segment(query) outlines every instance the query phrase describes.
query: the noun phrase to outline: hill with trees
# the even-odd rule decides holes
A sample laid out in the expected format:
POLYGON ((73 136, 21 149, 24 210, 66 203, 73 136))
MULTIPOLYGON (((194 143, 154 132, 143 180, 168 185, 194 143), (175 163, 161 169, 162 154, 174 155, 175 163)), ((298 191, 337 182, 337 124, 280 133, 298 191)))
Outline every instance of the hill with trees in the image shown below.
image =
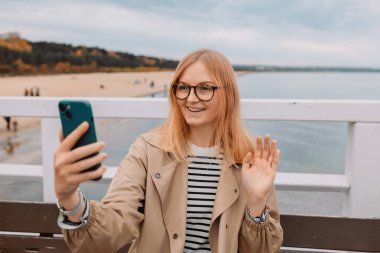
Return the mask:
POLYGON ((148 71, 173 69, 177 66, 178 61, 146 56, 138 56, 130 53, 109 51, 97 47, 75 46, 69 44, 46 42, 32 42, 22 38, 16 33, 9 33, 4 35, 0 35, 0 75, 44 74, 73 73, 102 72, 142 71, 148 71))

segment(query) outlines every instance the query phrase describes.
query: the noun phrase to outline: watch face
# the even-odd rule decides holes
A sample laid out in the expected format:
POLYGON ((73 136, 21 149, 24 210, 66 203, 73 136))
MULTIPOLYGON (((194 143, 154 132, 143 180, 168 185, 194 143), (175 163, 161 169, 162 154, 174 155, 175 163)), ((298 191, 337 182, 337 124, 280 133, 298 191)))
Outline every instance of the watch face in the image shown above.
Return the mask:
POLYGON ((269 212, 269 211, 266 207, 265 209, 261 216, 252 217, 250 214, 248 207, 246 210, 246 214, 248 218, 252 220, 253 222, 258 223, 263 223, 266 219, 269 212))

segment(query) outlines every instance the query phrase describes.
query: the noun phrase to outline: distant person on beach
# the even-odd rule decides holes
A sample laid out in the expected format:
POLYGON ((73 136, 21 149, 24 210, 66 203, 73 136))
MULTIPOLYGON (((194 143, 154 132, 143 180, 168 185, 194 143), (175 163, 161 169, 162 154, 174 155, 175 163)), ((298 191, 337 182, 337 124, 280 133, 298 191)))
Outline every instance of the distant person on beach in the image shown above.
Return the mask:
POLYGON ((5 116, 3 117, 6 122, 6 128, 9 132, 11 129, 11 117, 9 116, 5 116))
POLYGON ((95 171, 81 172, 104 160, 107 154, 101 152, 106 143, 99 142, 71 150, 75 144, 88 129, 88 123, 84 123, 63 140, 62 130, 60 136, 61 143, 54 154, 55 179, 55 191, 60 209, 58 224, 63 230, 64 238, 71 252, 115 252, 132 241, 129 252, 140 253, 160 252, 167 253, 197 252, 230 253, 273 253, 279 251, 283 238, 275 196, 274 181, 280 155, 275 139, 271 141, 269 136, 258 137, 254 140, 247 134, 240 117, 240 103, 234 71, 228 60, 219 52, 203 49, 192 52, 183 58, 177 68, 169 88, 170 113, 168 119, 163 125, 140 136, 130 148, 129 152, 119 166, 106 195, 101 202, 89 201, 79 189, 80 184, 103 175, 106 169, 102 167, 95 171), (95 157, 87 158, 89 154, 98 153, 95 157))

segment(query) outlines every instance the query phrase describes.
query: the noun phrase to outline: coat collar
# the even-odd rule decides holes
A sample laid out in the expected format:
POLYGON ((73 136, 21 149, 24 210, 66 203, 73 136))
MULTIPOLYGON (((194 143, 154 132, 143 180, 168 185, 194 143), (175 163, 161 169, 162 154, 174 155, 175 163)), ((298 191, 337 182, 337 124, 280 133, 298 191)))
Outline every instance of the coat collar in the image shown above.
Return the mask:
POLYGON ((167 152, 171 152, 170 146, 168 142, 165 140, 169 139, 165 137, 167 137, 167 132, 159 131, 153 131, 143 134, 142 136, 149 144, 158 148, 162 150, 167 152))

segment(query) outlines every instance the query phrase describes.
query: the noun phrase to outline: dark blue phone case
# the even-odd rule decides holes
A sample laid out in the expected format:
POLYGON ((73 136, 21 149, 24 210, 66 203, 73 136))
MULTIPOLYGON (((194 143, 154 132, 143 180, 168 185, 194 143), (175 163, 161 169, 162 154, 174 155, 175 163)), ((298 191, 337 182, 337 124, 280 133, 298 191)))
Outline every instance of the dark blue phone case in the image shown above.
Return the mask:
MULTIPOLYGON (((97 142, 95 127, 91 106, 91 104, 86 100, 60 100, 58 107, 63 131, 64 139, 74 130, 81 124, 86 120, 89 124, 89 128, 87 132, 79 139, 72 149, 82 146, 97 142)), ((101 167, 100 163, 88 169, 83 171, 84 172, 97 169, 101 167)), ((99 153, 96 153, 87 157, 83 158, 84 159, 97 155, 99 153)), ((100 178, 94 179, 96 180, 102 179, 100 178)))

